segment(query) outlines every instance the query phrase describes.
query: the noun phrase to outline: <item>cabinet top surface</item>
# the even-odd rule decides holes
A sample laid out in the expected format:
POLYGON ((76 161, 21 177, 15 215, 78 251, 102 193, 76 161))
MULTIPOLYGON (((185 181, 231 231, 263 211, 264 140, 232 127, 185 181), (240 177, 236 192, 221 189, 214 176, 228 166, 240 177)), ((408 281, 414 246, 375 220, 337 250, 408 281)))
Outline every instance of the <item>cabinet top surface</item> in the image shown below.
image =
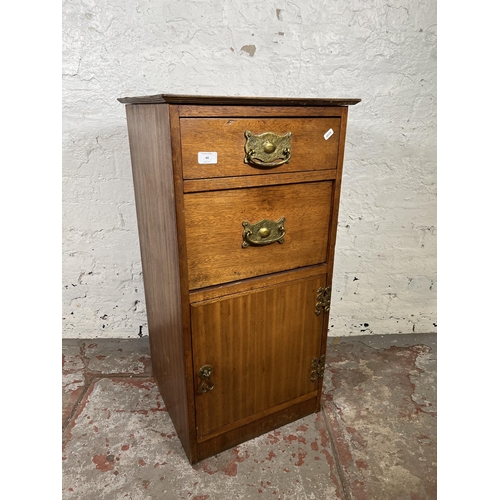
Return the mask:
POLYGON ((355 105, 362 100, 358 98, 307 98, 291 97, 287 98, 281 97, 260 97, 238 96, 219 96, 187 95, 159 94, 155 95, 118 98, 118 101, 125 104, 156 104, 160 103, 179 104, 216 105, 243 105, 266 106, 344 106, 355 105))

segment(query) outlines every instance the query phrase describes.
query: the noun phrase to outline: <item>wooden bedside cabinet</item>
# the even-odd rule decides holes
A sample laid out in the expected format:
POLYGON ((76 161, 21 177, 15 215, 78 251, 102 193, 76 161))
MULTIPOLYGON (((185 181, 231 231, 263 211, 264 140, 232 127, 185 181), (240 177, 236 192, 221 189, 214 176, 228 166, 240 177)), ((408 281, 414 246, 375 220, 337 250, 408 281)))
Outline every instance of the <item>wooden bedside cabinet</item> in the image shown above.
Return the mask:
POLYGON ((119 99, 126 106, 153 369, 159 389, 191 464, 319 410, 323 376, 332 275, 348 105, 357 104, 361 99, 290 99, 160 95, 119 99))

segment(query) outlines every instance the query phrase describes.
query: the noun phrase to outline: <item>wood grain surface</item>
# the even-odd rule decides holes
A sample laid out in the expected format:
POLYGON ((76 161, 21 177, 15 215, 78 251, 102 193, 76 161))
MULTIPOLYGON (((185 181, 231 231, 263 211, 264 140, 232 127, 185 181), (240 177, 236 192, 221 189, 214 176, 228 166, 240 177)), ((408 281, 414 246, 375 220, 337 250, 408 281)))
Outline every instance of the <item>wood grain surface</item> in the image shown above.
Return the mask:
POLYGON ((314 171, 274 174, 270 173, 266 175, 230 177, 185 180, 183 184, 184 186, 184 192, 196 192, 216 190, 225 190, 239 188, 243 188, 284 184, 293 184, 326 180, 334 180, 336 177, 336 170, 321 170, 314 171))
POLYGON ((126 106, 154 378, 191 464, 320 409, 322 382, 310 381, 311 361, 325 352, 328 329, 328 314, 315 315, 317 290, 332 283, 348 107, 360 99, 315 99, 241 98, 205 96, 160 95, 118 99, 126 106), (292 132, 291 163, 276 168, 258 168, 244 164, 245 129, 257 134, 270 131, 280 134, 292 132), (263 219, 277 220, 286 217, 284 243, 242 248, 243 221, 255 223, 263 219), (214 390, 198 395, 198 369, 205 364, 213 366, 214 390), (218 152, 217 165, 198 165, 198 151, 218 152), (335 134, 326 141, 323 135, 331 128, 335 134))
POLYGON ((246 279, 228 284, 218 285, 196 290, 190 292, 190 302, 192 303, 204 301, 224 296, 243 293, 260 288, 266 287, 317 275, 326 274, 329 267, 326 263, 317 265, 304 267, 290 271, 280 272, 254 278, 246 279))
POLYGON ((195 429, 195 414, 194 383, 192 373, 192 352, 189 295, 187 254, 184 207, 182 162, 179 113, 177 105, 169 105, 170 136, 173 181, 177 227, 166 226, 163 231, 176 231, 178 248, 178 264, 180 280, 180 294, 182 314, 182 334, 185 375, 188 425, 190 452, 190 459, 193 463, 198 460, 195 429))
POLYGON ((278 106, 338 106, 355 105, 362 100, 358 98, 309 98, 287 97, 263 97, 241 96, 215 96, 197 95, 158 94, 154 95, 118 98, 119 102, 127 104, 135 103, 140 104, 156 104, 160 103, 181 104, 218 105, 250 105, 265 106, 269 105, 278 106))
POLYGON ((316 390, 319 383, 310 381, 311 360, 319 356, 324 315, 315 315, 317 288, 325 286, 325 274, 249 292, 244 294, 193 304, 191 308, 193 340, 193 364, 195 372, 203 365, 212 365, 213 371, 211 379, 215 386, 212 391, 196 395, 196 421, 198 438, 226 425, 236 422, 285 402, 293 400, 316 390))
POLYGON ((207 118, 181 118, 181 135, 184 178, 189 179, 259 175, 274 173, 334 169, 337 165, 337 156, 340 125, 340 118, 332 118, 237 118, 233 119, 207 118), (254 135, 270 132, 281 135, 291 132, 291 158, 289 162, 276 167, 259 167, 244 163, 246 138, 244 133, 247 129, 254 135), (198 164, 198 152, 217 152, 217 164, 198 164), (323 136, 330 128, 335 132, 327 141, 323 136))
POLYGON ((161 394, 189 459, 193 460, 189 421, 195 417, 189 414, 188 395, 193 391, 186 384, 185 348, 183 334, 183 314, 181 298, 181 277, 179 271, 179 261, 176 212, 172 164, 170 127, 168 105, 135 105, 126 107, 140 245, 153 370, 161 394))
POLYGON ((253 188, 215 192, 190 193, 184 195, 184 206, 186 222, 186 235, 190 290, 242 279, 326 262, 332 197, 332 181, 253 188), (278 220, 284 216, 286 233, 282 244, 274 243, 264 246, 251 246, 242 249, 243 220, 254 224, 263 219, 278 220))
POLYGON ((315 412, 317 397, 313 397, 302 401, 259 419, 250 422, 221 434, 218 434, 211 438, 198 443, 197 450, 199 460, 209 457, 235 446, 241 443, 287 424, 315 412))
MULTIPOLYGON (((348 107, 342 109, 341 125, 339 143, 337 175, 334 184, 334 189, 332 195, 332 202, 333 208, 332 213, 331 228, 328 240, 328 268, 327 285, 331 286, 333 282, 334 261, 336 241, 341 191, 341 186, 345 145, 348 113, 348 107)), ((325 354, 326 349, 329 325, 326 321, 323 329, 321 351, 321 355, 325 354)), ((320 395, 317 400, 316 412, 320 410, 320 405, 322 389, 322 385, 319 385, 319 391, 320 395)))
POLYGON ((248 117, 326 117, 340 117, 343 106, 316 106, 312 107, 302 106, 260 106, 250 105, 246 106, 236 105, 222 105, 218 106, 210 105, 179 105, 179 116, 182 117, 248 117))

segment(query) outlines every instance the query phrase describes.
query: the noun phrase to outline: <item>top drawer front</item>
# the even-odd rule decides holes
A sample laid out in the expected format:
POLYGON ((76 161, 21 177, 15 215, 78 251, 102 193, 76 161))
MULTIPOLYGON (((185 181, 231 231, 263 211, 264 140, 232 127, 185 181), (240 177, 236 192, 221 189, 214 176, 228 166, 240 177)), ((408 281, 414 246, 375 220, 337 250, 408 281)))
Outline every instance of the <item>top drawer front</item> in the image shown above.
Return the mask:
POLYGON ((180 122, 182 149, 183 175, 185 179, 195 179, 215 177, 244 176, 273 173, 336 169, 338 152, 341 119, 336 117, 320 118, 181 118, 180 122), (245 130, 255 135, 271 132, 277 135, 283 135, 291 131, 290 147, 291 155, 289 162, 278 166, 264 167, 245 163, 245 130), (198 152, 208 152, 217 153, 217 164, 198 164, 198 152))

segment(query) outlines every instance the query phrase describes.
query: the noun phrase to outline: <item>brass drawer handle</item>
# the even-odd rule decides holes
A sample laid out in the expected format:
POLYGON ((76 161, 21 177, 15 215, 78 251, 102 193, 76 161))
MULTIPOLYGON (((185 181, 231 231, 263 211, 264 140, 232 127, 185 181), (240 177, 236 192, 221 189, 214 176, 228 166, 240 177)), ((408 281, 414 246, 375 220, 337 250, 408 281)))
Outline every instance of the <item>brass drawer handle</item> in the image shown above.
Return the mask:
POLYGON ((244 134, 246 138, 245 148, 245 154, 244 163, 259 167, 276 167, 289 162, 291 158, 291 147, 290 140, 293 133, 289 132, 281 136, 272 132, 267 132, 257 135, 252 134, 248 129, 244 134))
POLYGON ((215 384, 210 380, 210 378, 212 371, 212 366, 208 365, 204 365, 199 369, 198 373, 198 377, 202 380, 198 388, 198 393, 202 394, 210 391, 214 389, 215 384))
POLYGON ((276 242, 283 243, 286 232, 284 225, 285 217, 281 217, 277 222, 270 220, 264 219, 254 224, 250 224, 249 222, 245 221, 242 222, 243 227, 245 228, 243 232, 243 240, 242 247, 245 248, 251 245, 258 246, 264 246, 276 242))

